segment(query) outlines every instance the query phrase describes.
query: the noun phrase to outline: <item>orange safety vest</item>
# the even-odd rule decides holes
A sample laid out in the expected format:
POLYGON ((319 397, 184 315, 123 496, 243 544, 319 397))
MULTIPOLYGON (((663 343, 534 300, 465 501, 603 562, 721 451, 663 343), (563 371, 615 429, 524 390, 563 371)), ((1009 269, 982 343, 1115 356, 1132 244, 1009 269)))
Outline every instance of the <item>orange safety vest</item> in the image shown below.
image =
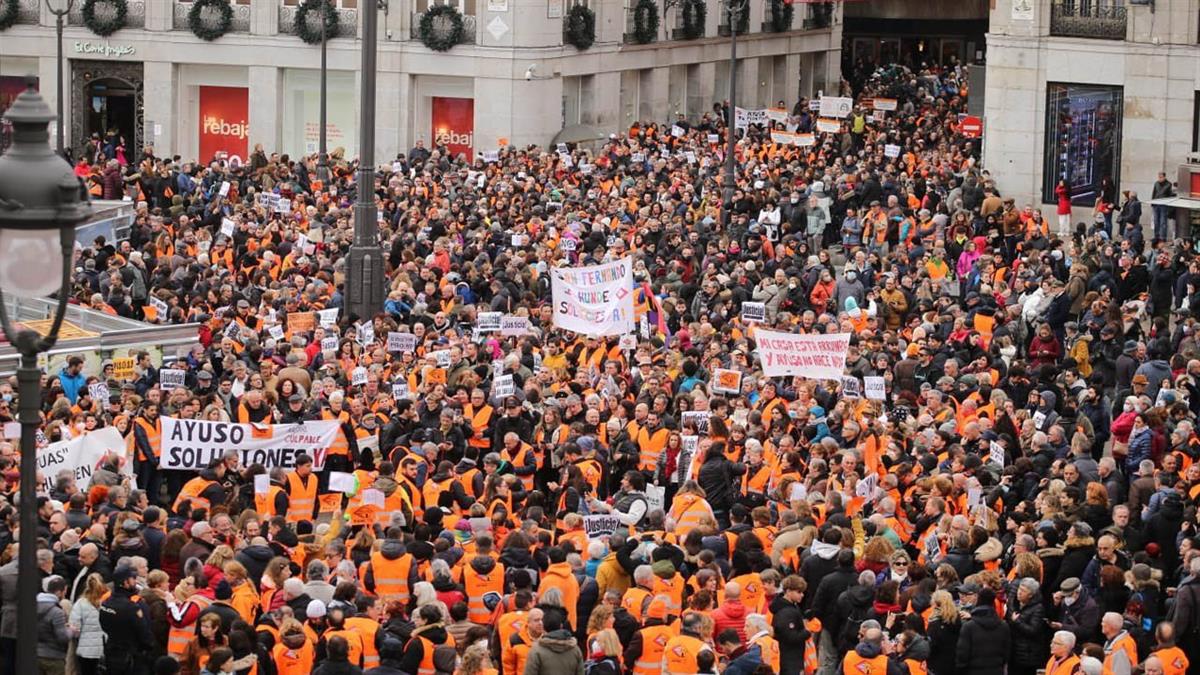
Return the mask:
POLYGON ((1080 670, 1080 660, 1078 656, 1071 654, 1067 658, 1059 660, 1052 655, 1047 662, 1045 669, 1045 675, 1073 675, 1080 670))
POLYGON ((349 648, 348 659, 350 664, 361 667, 364 651, 364 640, 362 635, 357 631, 344 626, 342 630, 328 630, 323 634, 327 642, 333 638, 340 636, 346 640, 349 648))
POLYGON ((1105 644, 1105 657, 1103 662, 1102 673, 1105 675, 1111 675, 1113 672, 1112 667, 1113 655, 1120 650, 1125 652, 1128 658, 1131 670, 1135 669, 1138 664, 1136 643, 1132 637, 1126 632, 1110 644, 1105 644))
POLYGON ((661 428, 650 434, 646 428, 641 428, 635 439, 639 449, 639 460, 638 469, 644 471, 655 471, 659 457, 664 452, 670 432, 666 428, 661 428))
POLYGON ((1162 664, 1164 675, 1185 675, 1189 666, 1189 660, 1183 650, 1176 646, 1152 652, 1151 655, 1157 657, 1162 664))
POLYGON ((626 590, 621 601, 621 606, 625 608, 640 624, 643 620, 643 609, 646 605, 649 598, 651 598, 651 593, 643 588, 635 586, 626 590))
POLYGON ((762 584, 761 578, 758 573, 748 573, 731 579, 728 581, 736 583, 741 587, 741 601, 746 607, 751 609, 760 607, 763 603, 765 595, 765 590, 762 584))
POLYGON ((370 562, 374 578, 376 595, 382 598, 393 595, 403 603, 407 603, 410 598, 410 589, 408 583, 413 562, 413 555, 406 553, 394 560, 390 560, 383 556, 382 551, 376 551, 371 554, 370 562))
POLYGON ((881 654, 869 659, 864 658, 853 651, 848 652, 843 661, 843 675, 886 675, 888 661, 887 656, 881 654))
POLYGON ((266 494, 263 495, 255 494, 255 509, 260 517, 270 518, 275 516, 275 503, 277 496, 284 490, 280 486, 274 485, 270 485, 266 494))
POLYGON ((668 608, 668 612, 676 616, 680 616, 682 612, 682 606, 684 589, 686 584, 682 576, 677 572, 672 579, 668 581, 656 576, 654 577, 653 591, 654 595, 663 595, 669 598, 668 608))
MULTIPOLYGON (((349 443, 341 426, 339 425, 338 430, 333 441, 329 447, 328 452, 329 456, 339 455, 344 456, 349 456, 349 443)), ((346 423, 350 418, 348 412, 344 410, 337 415, 333 415, 328 409, 321 412, 321 419, 327 421, 335 420, 342 424, 346 423)))
MULTIPOLYGON (((518 451, 510 457, 506 447, 501 453, 502 457, 509 462, 515 467, 527 467, 528 455, 534 452, 532 446, 525 442, 521 442, 518 451)), ((521 480, 525 491, 529 492, 534 489, 534 474, 516 476, 521 480)), ((535 464, 540 464, 535 456, 535 464)))
POLYGON ((212 485, 217 483, 198 476, 188 481, 181 490, 173 504, 172 511, 178 513, 182 502, 186 500, 190 500, 193 510, 202 508, 206 510, 211 509, 211 503, 200 495, 212 485))
POLYGON ((244 581, 232 589, 232 594, 229 603, 248 624, 253 625, 257 614, 257 607, 259 603, 258 593, 253 584, 248 581, 244 581))
POLYGON ((295 650, 290 649, 280 642, 273 647, 272 654, 276 667, 276 672, 280 675, 308 675, 312 672, 315 655, 314 645, 306 640, 300 648, 295 650))
POLYGON ((493 407, 485 403, 477 412, 469 403, 464 410, 464 416, 470 419, 471 426, 475 433, 467 442, 472 447, 487 449, 491 447, 491 439, 483 433, 487 428, 494 411, 493 407))
POLYGON ((914 659, 904 659, 904 662, 907 666, 909 670, 909 675, 927 675, 928 671, 927 662, 914 659))
POLYGON ((289 503, 286 519, 290 524, 312 519, 317 495, 318 480, 314 474, 309 474, 307 481, 301 478, 295 471, 287 474, 289 503))
POLYGON ((711 507, 703 497, 693 494, 683 494, 675 497, 672 504, 669 515, 675 524, 674 534, 681 539, 694 529, 700 525, 703 516, 714 517, 711 507))
POLYGON ((440 500, 440 495, 449 490, 454 480, 453 476, 450 477, 440 482, 435 482, 431 479, 427 480, 422 488, 422 492, 425 505, 430 508, 438 505, 440 500))
POLYGON ((434 661, 434 652, 437 646, 429 639, 417 635, 413 638, 420 640, 423 646, 423 656, 421 662, 418 667, 417 675, 435 675, 436 671, 434 661))
MULTIPOLYGON (((186 626, 170 626, 168 637, 168 653, 177 657, 182 657, 188 644, 197 636, 197 625, 194 621, 186 626)), ((201 613, 212 604, 212 600, 202 595, 194 595, 187 600, 198 605, 201 613)))
POLYGON ((662 671, 663 658, 667 645, 672 638, 676 636, 676 632, 668 625, 657 625, 639 629, 642 636, 642 653, 635 661, 632 668, 634 675, 659 675, 662 671))
POLYGON ((809 637, 806 641, 803 657, 803 664, 805 675, 813 675, 820 670, 820 661, 817 646, 819 639, 819 634, 822 629, 822 625, 819 619, 814 617, 805 621, 805 627, 810 633, 809 637))
MULTIPOLYGON (((151 425, 144 417, 140 416, 134 419, 135 424, 139 425, 145 432, 149 444, 153 453, 154 459, 159 459, 161 451, 161 420, 156 420, 155 424, 151 425)), ((150 458, 140 457, 144 461, 150 458)))
POLYGON ((773 671, 777 673, 780 671, 781 657, 781 653, 778 641, 766 633, 750 640, 751 645, 758 645, 760 648, 762 662, 770 665, 773 671))
POLYGON ((707 645, 700 639, 689 635, 678 635, 670 639, 664 649, 662 665, 663 673, 696 673, 698 669, 697 658, 701 651, 708 649, 707 645))
POLYGON ((379 510, 376 515, 376 523, 382 527, 386 528, 390 523, 392 513, 403 510, 406 504, 412 510, 412 505, 406 490, 401 486, 396 489, 393 493, 385 497, 384 508, 379 510))
POLYGON ((468 600, 468 620, 479 625, 489 625, 492 613, 485 605, 484 596, 489 593, 503 594, 504 582, 504 567, 497 562, 492 571, 487 574, 480 574, 469 564, 463 568, 463 584, 468 600))

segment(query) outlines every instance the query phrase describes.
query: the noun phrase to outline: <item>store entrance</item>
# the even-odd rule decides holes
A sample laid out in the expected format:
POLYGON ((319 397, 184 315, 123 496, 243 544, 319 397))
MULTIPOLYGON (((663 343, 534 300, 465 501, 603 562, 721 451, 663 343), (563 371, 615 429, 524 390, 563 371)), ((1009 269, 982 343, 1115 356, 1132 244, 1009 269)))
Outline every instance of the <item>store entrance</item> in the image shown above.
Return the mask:
POLYGON ((98 135, 106 148, 113 148, 105 154, 110 158, 121 158, 128 162, 131 158, 131 149, 135 138, 137 98, 136 88, 121 80, 113 78, 105 78, 91 82, 87 86, 88 107, 84 130, 86 139, 94 134, 98 135))

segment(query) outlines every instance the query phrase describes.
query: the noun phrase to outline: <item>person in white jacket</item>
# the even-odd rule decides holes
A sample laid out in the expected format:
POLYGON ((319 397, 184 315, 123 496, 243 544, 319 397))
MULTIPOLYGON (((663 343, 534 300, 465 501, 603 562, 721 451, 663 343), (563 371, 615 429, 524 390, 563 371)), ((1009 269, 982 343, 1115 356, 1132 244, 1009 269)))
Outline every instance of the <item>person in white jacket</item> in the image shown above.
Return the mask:
POLYGON ((93 573, 87 578, 84 592, 71 608, 68 623, 72 636, 77 640, 75 654, 79 675, 94 675, 104 655, 105 634, 100 624, 99 606, 108 590, 100 574, 93 573))

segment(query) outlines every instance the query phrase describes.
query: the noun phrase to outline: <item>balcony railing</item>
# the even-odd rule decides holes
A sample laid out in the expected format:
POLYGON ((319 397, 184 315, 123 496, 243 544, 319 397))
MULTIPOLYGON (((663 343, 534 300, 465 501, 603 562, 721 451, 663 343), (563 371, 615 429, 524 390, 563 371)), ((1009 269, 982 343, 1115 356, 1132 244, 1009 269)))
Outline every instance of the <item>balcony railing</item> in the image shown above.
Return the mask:
MULTIPOLYGON (((125 23, 123 28, 144 28, 145 24, 146 4, 144 0, 132 0, 127 3, 127 10, 125 23)), ((68 16, 68 23, 73 26, 83 26, 82 9, 82 2, 76 2, 68 16)))
MULTIPOLYGON (((463 29, 458 44, 476 44, 477 20, 475 16, 463 14, 462 17, 463 29)), ((413 40, 420 40, 420 24, 423 14, 422 12, 412 12, 411 16, 410 31, 410 38, 413 40)))
MULTIPOLYGON (((337 37, 356 37, 358 28, 357 9, 338 8, 338 30, 337 37)), ((298 6, 279 6, 278 32, 282 34, 293 35, 297 33, 295 23, 298 6)), ((316 12, 310 12, 309 18, 319 30, 319 18, 316 12)))
POLYGON ((1127 16, 1127 9, 1124 5, 1101 4, 1095 0, 1070 0, 1063 2, 1055 2, 1051 7, 1050 35, 1054 36, 1122 40, 1126 38, 1127 16))
MULTIPOLYGON (((250 29, 250 23, 251 7, 247 4, 236 4, 232 5, 233 13, 230 28, 230 33, 248 33, 250 29)), ((190 30, 188 19, 193 2, 175 2, 173 10, 172 25, 175 30, 190 30)))

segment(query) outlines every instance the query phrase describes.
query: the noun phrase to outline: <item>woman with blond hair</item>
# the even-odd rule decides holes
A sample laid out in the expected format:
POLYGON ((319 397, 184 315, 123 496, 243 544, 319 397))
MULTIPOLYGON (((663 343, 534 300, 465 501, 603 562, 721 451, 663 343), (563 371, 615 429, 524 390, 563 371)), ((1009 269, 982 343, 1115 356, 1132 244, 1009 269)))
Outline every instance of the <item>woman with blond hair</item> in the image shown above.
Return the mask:
POLYGON ((959 633, 961 629, 961 621, 959 612, 950 593, 945 590, 936 590, 931 597, 931 610, 927 632, 931 645, 931 657, 928 663, 929 671, 935 675, 954 675, 956 671, 955 659, 959 633))
POLYGON ((586 646, 587 650, 588 675, 618 675, 622 672, 621 657, 621 643, 614 629, 609 628, 601 631, 593 638, 589 639, 586 646))
POLYGON ((597 634, 604 630, 613 628, 615 619, 612 606, 607 605, 600 605, 595 607, 589 617, 585 632, 586 638, 586 643, 590 643, 597 634))
POLYGON ((75 655, 79 675, 96 675, 99 664, 104 655, 105 634, 100 625, 99 607, 108 590, 100 574, 94 573, 88 576, 83 594, 72 606, 68 622, 72 633, 77 639, 75 655))
POLYGON ((466 649, 462 657, 461 663, 454 675, 497 675, 498 671, 492 667, 486 644, 475 644, 466 649))

